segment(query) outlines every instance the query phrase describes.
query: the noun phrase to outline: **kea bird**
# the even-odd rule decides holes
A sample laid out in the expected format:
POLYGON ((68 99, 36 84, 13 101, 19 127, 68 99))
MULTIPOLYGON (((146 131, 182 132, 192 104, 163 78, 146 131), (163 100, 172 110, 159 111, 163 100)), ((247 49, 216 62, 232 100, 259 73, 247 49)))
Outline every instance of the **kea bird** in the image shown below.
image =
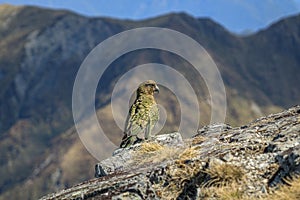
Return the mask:
POLYGON ((159 117, 159 111, 154 97, 154 93, 159 93, 159 89, 155 81, 149 80, 140 84, 136 92, 136 98, 130 109, 125 123, 124 134, 122 141, 120 145, 121 148, 129 147, 129 146, 138 142, 142 140, 139 136, 144 136, 145 141, 151 137, 151 131, 157 122, 159 117))

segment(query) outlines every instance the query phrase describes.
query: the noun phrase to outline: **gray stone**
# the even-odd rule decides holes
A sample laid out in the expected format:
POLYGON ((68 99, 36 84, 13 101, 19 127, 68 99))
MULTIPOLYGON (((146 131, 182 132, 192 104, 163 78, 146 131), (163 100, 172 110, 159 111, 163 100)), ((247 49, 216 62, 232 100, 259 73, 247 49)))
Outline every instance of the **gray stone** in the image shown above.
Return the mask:
MULTIPOLYGON (((115 172, 124 170, 129 169, 135 165, 132 161, 132 156, 140 146, 141 142, 136 144, 131 146, 127 148, 120 148, 114 151, 112 157, 102 161, 95 166, 95 177, 101 177, 115 172)), ((156 142, 162 145, 168 146, 172 146, 176 147, 183 146, 184 144, 181 134, 177 132, 172 133, 160 135, 154 136, 156 137, 151 138, 151 141, 156 142)))
POLYGON ((171 146, 180 146, 184 145, 184 144, 181 134, 179 132, 175 132, 173 133, 158 135, 153 138, 155 142, 157 142, 162 145, 171 146))

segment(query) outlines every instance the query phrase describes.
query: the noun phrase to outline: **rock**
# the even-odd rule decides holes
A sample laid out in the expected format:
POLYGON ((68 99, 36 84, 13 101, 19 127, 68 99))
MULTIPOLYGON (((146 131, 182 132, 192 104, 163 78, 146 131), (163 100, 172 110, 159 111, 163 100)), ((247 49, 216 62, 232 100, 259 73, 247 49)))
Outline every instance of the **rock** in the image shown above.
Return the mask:
MULTIPOLYGON (((95 177, 100 177, 113 173, 117 171, 121 171, 132 168, 132 165, 136 165, 130 161, 132 161, 132 154, 134 154, 139 148, 141 144, 142 143, 138 143, 136 144, 131 146, 127 148, 120 148, 116 150, 113 152, 113 156, 107 159, 102 161, 95 166, 95 177)), ((181 134, 177 132, 176 132, 168 134, 158 135, 152 138, 151 141, 163 145, 168 146, 172 146, 176 147, 184 145, 183 140, 181 134)))
POLYGON ((149 162, 142 164, 134 161, 133 154, 140 151, 141 143, 137 144, 125 149, 119 149, 115 151, 112 157, 105 160, 96 165, 96 177, 100 177, 62 191, 43 197, 42 199, 165 199, 219 199, 220 193, 216 192, 220 186, 235 184, 239 187, 223 190, 228 192, 235 191, 240 195, 249 199, 256 199, 264 196, 272 190, 285 183, 284 179, 300 173, 300 106, 296 106, 288 110, 261 118, 241 127, 233 128, 227 125, 209 125, 199 130, 198 134, 190 139, 182 140, 179 133, 175 133, 157 136, 153 141, 162 145, 159 153, 151 152, 143 156, 148 156, 157 162, 149 162), (169 159, 156 159, 171 149, 169 159))
POLYGON ((95 177, 98 178, 102 177, 107 175, 106 172, 105 172, 100 164, 96 164, 95 167, 95 177))
POLYGON ((212 125, 205 126, 202 128, 198 130, 198 134, 193 137, 195 137, 200 135, 203 136, 208 137, 212 137, 216 136, 223 131, 226 131, 232 129, 232 127, 230 125, 226 124, 210 124, 212 125))
POLYGON ((182 146, 184 144, 181 134, 177 132, 174 132, 174 133, 159 135, 158 134, 155 138, 154 136, 154 141, 159 143, 160 144, 168 146, 182 146))

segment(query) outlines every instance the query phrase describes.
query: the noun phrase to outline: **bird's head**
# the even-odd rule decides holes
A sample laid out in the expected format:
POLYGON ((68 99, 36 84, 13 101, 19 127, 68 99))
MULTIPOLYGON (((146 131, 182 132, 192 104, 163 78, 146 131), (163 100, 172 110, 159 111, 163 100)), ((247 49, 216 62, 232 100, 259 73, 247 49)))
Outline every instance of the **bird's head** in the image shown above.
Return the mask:
POLYGON ((140 84, 137 90, 137 94, 138 96, 142 94, 149 95, 153 95, 155 93, 159 93, 159 88, 156 83, 156 82, 152 80, 148 80, 140 84))

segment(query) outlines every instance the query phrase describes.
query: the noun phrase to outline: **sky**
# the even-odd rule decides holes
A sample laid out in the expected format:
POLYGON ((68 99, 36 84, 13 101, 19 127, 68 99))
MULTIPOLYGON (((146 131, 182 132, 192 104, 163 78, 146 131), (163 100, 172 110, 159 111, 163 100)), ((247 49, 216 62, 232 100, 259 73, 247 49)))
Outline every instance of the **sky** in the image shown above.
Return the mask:
POLYGON ((269 25, 284 17, 300 13, 300 0, 109 0, 26 0, 0 0, 0 3, 6 3, 14 5, 34 5, 48 8, 59 9, 65 9, 70 10, 82 15, 96 17, 100 17, 102 16, 123 19, 129 19, 138 20, 157 16, 172 12, 185 12, 195 17, 208 17, 219 23, 230 31, 235 33, 252 32, 265 28, 269 25))

